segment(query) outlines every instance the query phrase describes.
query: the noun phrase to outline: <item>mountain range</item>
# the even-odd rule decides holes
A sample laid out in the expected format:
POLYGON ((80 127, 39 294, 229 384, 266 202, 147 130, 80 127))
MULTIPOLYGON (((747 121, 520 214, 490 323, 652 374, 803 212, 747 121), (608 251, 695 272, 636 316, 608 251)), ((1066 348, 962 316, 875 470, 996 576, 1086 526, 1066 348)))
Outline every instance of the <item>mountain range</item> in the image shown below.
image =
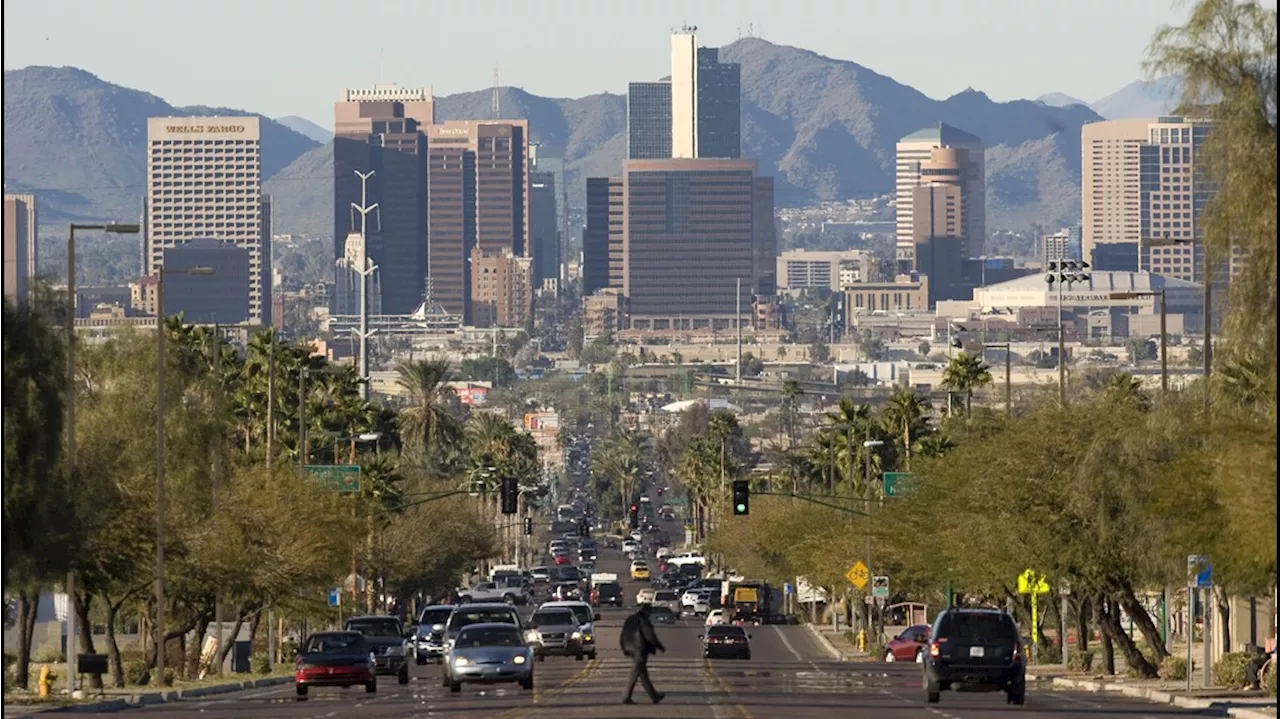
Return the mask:
MULTIPOLYGON (((743 155, 758 159, 761 173, 775 175, 778 207, 799 206, 819 200, 838 200, 893 192, 896 139, 943 121, 983 138, 987 148, 988 228, 1023 229, 1035 224, 1049 227, 1078 221, 1080 210, 1080 126, 1103 118, 1083 103, 1059 107, 1031 100, 998 103, 972 88, 940 101, 858 64, 747 37, 721 48, 721 60, 742 64, 743 155)), ((36 193, 42 226, 94 219, 137 218, 144 188, 146 119, 151 116, 208 114, 251 115, 248 111, 224 108, 174 107, 152 94, 107 83, 82 69, 33 66, 4 72, 5 191, 36 193)), ((623 94, 604 93, 580 98, 548 98, 510 87, 500 89, 502 116, 528 118, 533 140, 564 148, 570 205, 582 208, 585 177, 617 174, 626 155, 626 102, 623 94)), ((328 131, 300 117, 262 118, 264 190, 273 196, 276 233, 329 234, 332 214, 332 154, 328 131)), ((438 120, 490 117, 491 90, 437 97, 438 120)))
POLYGON ((1095 102, 1088 103, 1062 93, 1049 93, 1038 98, 1039 102, 1055 107, 1065 107, 1073 105, 1085 105, 1107 120, 1143 117, 1157 117, 1171 114, 1177 105, 1182 86, 1181 78, 1165 77, 1148 81, 1138 80, 1095 102))

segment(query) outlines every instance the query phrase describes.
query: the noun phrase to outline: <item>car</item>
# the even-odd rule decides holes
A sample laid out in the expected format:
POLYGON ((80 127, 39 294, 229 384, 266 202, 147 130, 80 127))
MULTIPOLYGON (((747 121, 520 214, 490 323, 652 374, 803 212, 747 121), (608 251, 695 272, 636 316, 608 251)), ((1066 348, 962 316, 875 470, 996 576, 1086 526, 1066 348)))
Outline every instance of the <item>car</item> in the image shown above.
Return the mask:
POLYGON ((571 560, 568 554, 567 550, 561 549, 553 553, 553 563, 557 566, 561 566, 569 564, 571 560))
POLYGON ((723 609, 713 609, 708 612, 705 621, 705 627, 711 627, 720 624, 726 624, 728 623, 723 609))
POLYGON ((664 607, 673 612, 678 613, 680 609, 680 595, 676 590, 670 589, 659 589, 655 593, 651 603, 655 609, 659 607, 664 607))
POLYGON ((699 587, 686 590, 680 597, 680 602, 682 611, 691 612, 699 602, 708 604, 710 595, 714 590, 708 588, 699 587))
POLYGON ((642 535, 640 531, 636 530, 632 530, 628 535, 630 539, 638 543, 642 540, 642 535))
POLYGON ((524 637, 525 641, 534 648, 534 654, 538 661, 544 661, 546 656, 571 656, 580 662, 586 654, 583 640, 585 636, 581 630, 579 621, 573 610, 567 607, 556 607, 544 608, 540 607, 530 618, 524 637))
POLYGON ((914 661, 922 664, 927 646, 930 629, 929 625, 913 625, 904 630, 887 644, 884 658, 884 662, 914 661))
POLYGON ((630 572, 632 580, 648 580, 650 576, 650 571, 646 562, 642 561, 633 561, 630 568, 630 572))
POLYGON ((396 675, 399 684, 409 684, 409 675, 407 649, 408 640, 412 637, 412 633, 406 633, 398 617, 380 615, 351 617, 344 622, 343 630, 358 632, 362 634, 375 660, 374 670, 376 674, 396 675))
POLYGON ((541 565, 540 567, 534 567, 530 572, 533 583, 546 583, 550 581, 550 569, 541 565))
POLYGON ((961 687, 975 691, 1005 691, 1008 704, 1023 705, 1026 697, 1026 670, 1024 654, 1017 625, 1008 613, 1002 610, 951 607, 940 613, 932 626, 928 647, 923 663, 923 683, 926 703, 939 703, 941 692, 961 687))
POLYGON ((563 582, 556 585, 551 592, 551 596, 557 601, 565 601, 580 600, 584 597, 580 585, 576 582, 563 582))
POLYGON ((513 604, 518 603, 523 592, 519 585, 511 587, 499 585, 493 582, 483 582, 467 588, 461 588, 456 591, 462 603, 506 602, 513 604))
POLYGON ((634 540, 628 539, 629 540, 624 540, 621 546, 621 551, 625 554, 633 553, 639 550, 640 546, 638 542, 634 540))
POLYGON ((423 665, 434 659, 439 659, 443 657, 445 650, 444 632, 447 621, 454 608, 452 605, 432 605, 423 609, 418 618, 417 629, 412 640, 412 651, 416 665, 423 665))
POLYGON ((327 631, 313 633, 302 643, 295 665, 295 686, 298 700, 306 700, 310 686, 339 687, 364 686, 367 693, 376 693, 377 684, 371 647, 360 632, 350 631, 327 631))
POLYGON ((750 637, 742 627, 728 624, 716 624, 707 628, 705 634, 698 635, 703 641, 703 657, 708 658, 732 658, 748 660, 751 658, 750 637))
POLYGON ((624 600, 621 586, 617 581, 610 582, 602 582, 595 585, 591 591, 591 603, 596 606, 607 605, 621 607, 624 605, 624 600))
POLYGON ((706 558, 700 554, 695 552, 685 552, 667 558, 668 564, 678 567, 683 567, 687 565, 694 565, 705 566, 707 562, 706 558))
POLYGON ((461 630, 472 624, 489 623, 504 623, 511 624, 523 630, 524 626, 519 614, 513 606, 503 603, 473 603, 455 606, 447 622, 444 635, 446 648, 446 652, 461 630))
POLYGON ((680 616, 667 606, 654 604, 650 610, 649 616, 651 623, 655 625, 666 624, 676 624, 680 616))
POLYGON ((657 550, 655 555, 657 559, 664 559, 670 556, 673 553, 669 547, 661 547, 657 549, 657 550))
POLYGON ((636 605, 645 604, 651 604, 656 594, 656 590, 652 588, 646 588, 638 591, 636 595, 636 605))
POLYGON ((597 643, 595 635, 595 622, 601 618, 588 603, 583 601, 552 601, 541 604, 539 609, 566 608, 573 611, 579 624, 579 630, 582 634, 583 653, 590 658, 595 659, 597 655, 597 643))
POLYGON ((475 623, 461 629, 444 659, 443 684, 453 693, 459 693, 463 683, 493 683, 510 682, 519 683, 524 690, 532 690, 534 686, 533 649, 525 643, 520 628, 507 623, 475 623))

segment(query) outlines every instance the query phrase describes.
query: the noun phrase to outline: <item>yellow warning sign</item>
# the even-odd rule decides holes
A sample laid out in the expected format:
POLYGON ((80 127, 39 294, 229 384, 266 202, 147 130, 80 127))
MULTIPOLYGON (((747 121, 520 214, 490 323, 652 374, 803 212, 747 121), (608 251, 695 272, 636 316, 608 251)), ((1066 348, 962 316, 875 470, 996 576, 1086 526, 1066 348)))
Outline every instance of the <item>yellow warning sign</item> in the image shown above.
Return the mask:
POLYGON ((861 561, 857 561, 847 570, 844 576, 855 587, 860 590, 865 588, 870 578, 868 567, 861 561))

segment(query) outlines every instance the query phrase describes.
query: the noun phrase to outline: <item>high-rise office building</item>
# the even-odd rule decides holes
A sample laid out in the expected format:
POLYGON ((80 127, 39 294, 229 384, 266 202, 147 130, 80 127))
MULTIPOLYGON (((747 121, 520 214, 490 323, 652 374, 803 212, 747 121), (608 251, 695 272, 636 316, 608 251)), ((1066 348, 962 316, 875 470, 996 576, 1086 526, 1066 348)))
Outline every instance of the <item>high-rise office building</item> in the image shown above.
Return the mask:
MULTIPOLYGON (((148 274, 155 274, 170 256, 169 251, 196 240, 212 240, 248 251, 248 323, 267 325, 272 324, 272 306, 270 294, 271 260, 270 200, 262 195, 260 128, 257 116, 231 117, 156 117, 148 119, 148 189, 145 209, 148 274)), ((175 294, 173 308, 181 307, 181 293, 175 294)), ((211 281, 203 286, 222 285, 211 278, 189 277, 211 281)), ((193 315, 188 318, 191 322, 205 322, 205 318, 193 315)), ((166 283, 165 300, 171 296, 166 283)), ((194 284, 178 282, 183 287, 194 284)))
POLYGON ((696 158, 737 158, 741 156, 741 73, 739 63, 720 63, 717 48, 703 48, 697 49, 697 95, 696 158))
POLYGON ((38 256, 36 199, 33 194, 4 194, 3 234, 3 293, 15 306, 29 301, 32 281, 36 277, 38 256))
POLYGON ((964 224, 959 234, 963 238, 962 251, 965 258, 981 256, 985 242, 985 154, 982 141, 975 136, 944 123, 940 123, 935 127, 925 128, 904 137, 896 144, 896 251, 899 274, 915 270, 914 252, 915 248, 912 205, 914 188, 932 183, 959 186, 964 224))
POLYGON ((912 189, 912 240, 915 272, 928 277, 927 298, 930 306, 941 300, 960 299, 965 292, 963 280, 965 254, 964 239, 964 206, 960 184, 926 183, 912 189))
POLYGON ((470 260, 471 312, 472 317, 470 324, 477 327, 526 327, 532 316, 532 306, 533 258, 516 256, 509 247, 495 252, 483 252, 478 246, 473 249, 470 260))
POLYGON ((648 82, 631 82, 628 87, 627 101, 628 159, 664 159, 672 157, 672 83, 668 80, 648 82))
POLYGON ((759 248, 773 242, 773 196, 757 178, 755 161, 728 159, 628 160, 622 179, 624 249, 623 254, 623 292, 629 301, 629 327, 633 329, 726 329, 734 326, 740 307, 744 324, 750 321, 753 295, 758 286, 771 282, 777 266, 771 256, 767 273, 761 267, 763 255, 759 248))
POLYGON ((428 271, 427 254, 427 173, 425 127, 434 124, 434 101, 430 88, 401 88, 393 84, 378 84, 370 89, 346 89, 334 107, 334 259, 344 258, 349 233, 361 230, 360 214, 352 207, 361 205, 363 192, 367 206, 379 205, 366 219, 368 257, 378 266, 381 308, 388 314, 410 314, 423 302, 428 271), (374 173, 364 182, 358 174, 374 173))
POLYGON ((609 207, 610 191, 614 178, 598 177, 588 177, 586 181, 586 219, 583 231, 582 288, 582 296, 588 296, 599 290, 609 286, 609 207))
POLYGON ((569 237, 567 206, 567 185, 565 177, 565 147, 545 144, 530 143, 530 171, 547 172, 553 176, 555 192, 556 225, 558 229, 559 241, 557 248, 557 277, 562 282, 567 281, 566 268, 566 259, 569 255, 568 241, 569 237))
POLYGON ((556 196, 558 192, 555 175, 550 172, 532 172, 530 176, 530 216, 532 245, 534 288, 543 289, 548 280, 558 282, 560 275, 560 235, 556 212, 556 196))
POLYGON ((257 323, 252 317, 251 290, 253 279, 251 249, 231 240, 200 238, 191 240, 163 249, 163 265, 166 271, 163 284, 163 296, 165 315, 182 315, 185 322, 196 324, 230 324, 257 323), (211 275, 184 274, 180 271, 198 267, 212 269, 211 275))
POLYGON ((471 321, 468 310, 472 298, 468 265, 474 247, 484 255, 497 256, 509 251, 516 257, 532 257, 527 120, 491 120, 483 121, 451 121, 427 127, 428 266, 433 299, 451 313, 463 314, 471 321))
POLYGON ((1148 271, 1197 283, 1202 280, 1203 262, 1200 242, 1203 232, 1196 222, 1213 197, 1213 187, 1203 176, 1203 167, 1196 166, 1196 154, 1212 128, 1208 121, 1179 117, 1164 117, 1105 121, 1082 126, 1082 253, 1095 269, 1113 271, 1148 271), (1152 246, 1152 240, 1161 241, 1161 246, 1152 246))

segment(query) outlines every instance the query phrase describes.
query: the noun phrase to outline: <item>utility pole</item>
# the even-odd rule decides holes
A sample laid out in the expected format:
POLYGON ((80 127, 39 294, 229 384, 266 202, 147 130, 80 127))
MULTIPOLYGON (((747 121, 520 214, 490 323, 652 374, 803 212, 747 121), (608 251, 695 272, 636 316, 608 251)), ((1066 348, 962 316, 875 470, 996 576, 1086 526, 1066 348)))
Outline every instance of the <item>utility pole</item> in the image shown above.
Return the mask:
POLYGON ((359 330, 353 330, 359 340, 359 372, 361 380, 361 394, 363 401, 368 402, 370 389, 368 361, 368 338, 377 331, 368 331, 368 289, 369 277, 377 268, 368 258, 367 225, 367 214, 378 208, 379 204, 367 205, 367 180, 375 174, 374 169, 365 174, 355 169, 355 174, 360 178, 362 184, 360 205, 351 202, 352 209, 360 213, 360 243, 359 262, 360 286, 360 309, 359 330))

